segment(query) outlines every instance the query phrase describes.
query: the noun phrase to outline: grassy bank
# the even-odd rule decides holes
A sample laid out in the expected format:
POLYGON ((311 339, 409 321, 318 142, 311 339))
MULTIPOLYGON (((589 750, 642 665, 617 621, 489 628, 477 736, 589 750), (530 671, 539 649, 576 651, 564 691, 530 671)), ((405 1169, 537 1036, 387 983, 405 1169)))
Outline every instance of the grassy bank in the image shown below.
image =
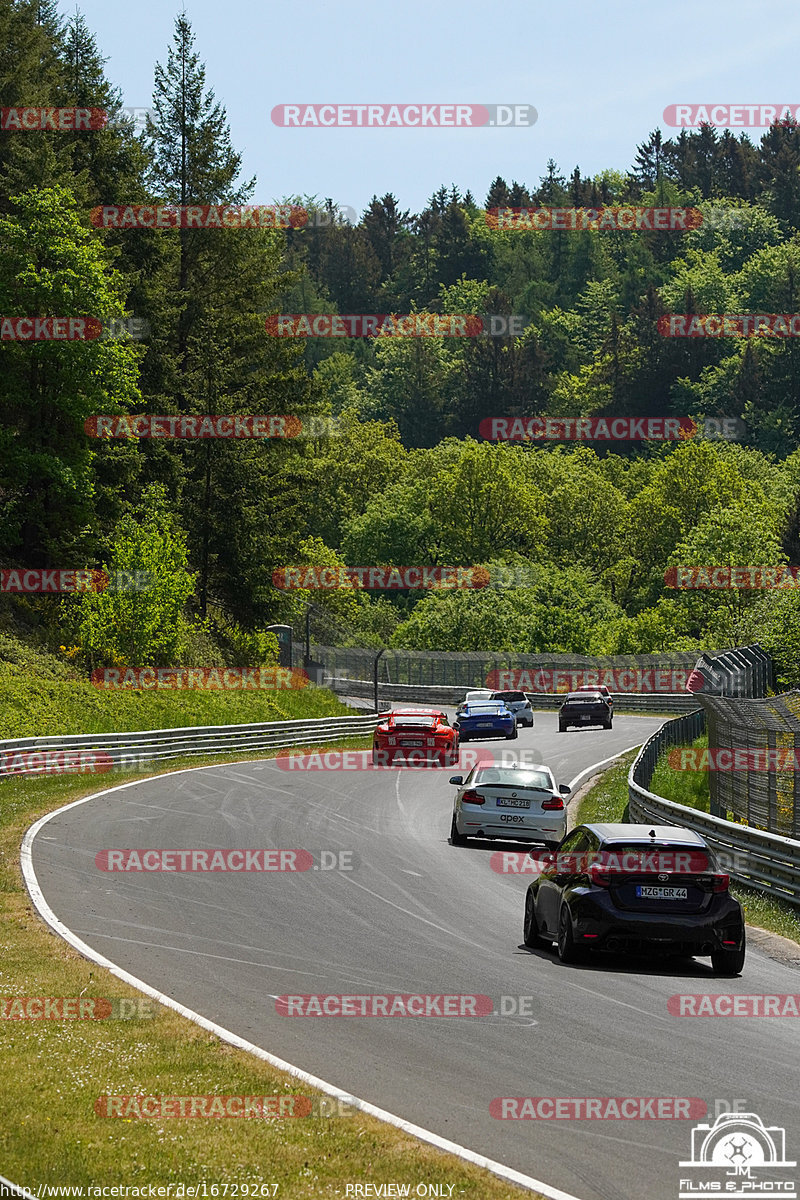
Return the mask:
MULTIPOLYGON (((580 801, 574 824, 596 822, 616 822, 622 820, 628 801, 627 776, 638 751, 633 751, 607 770, 580 801)), ((800 911, 792 905, 738 884, 732 884, 730 890, 741 902, 748 923, 781 935, 800 943, 800 911)), ((692 776, 701 776, 707 792, 707 772, 674 771, 662 757, 649 790, 677 803, 689 804, 692 797, 699 798, 699 782, 690 780, 692 776)), ((691 806, 702 808, 700 803, 691 806)))
POLYGON ((291 690, 263 691, 100 690, 55 656, 31 649, 8 635, 0 634, 0 739, 77 733, 86 734, 191 726, 246 723, 343 715, 351 711, 330 692, 313 686, 291 690))

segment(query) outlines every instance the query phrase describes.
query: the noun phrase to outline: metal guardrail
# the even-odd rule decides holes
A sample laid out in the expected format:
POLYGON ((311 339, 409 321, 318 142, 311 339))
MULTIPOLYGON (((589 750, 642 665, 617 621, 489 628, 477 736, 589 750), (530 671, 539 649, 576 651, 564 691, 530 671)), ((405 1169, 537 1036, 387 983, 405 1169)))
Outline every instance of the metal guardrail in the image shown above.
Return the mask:
MULTIPOLYGON (((453 707, 462 702, 466 691, 471 689, 460 686, 441 686, 413 685, 379 682, 378 688, 380 700, 386 700, 453 707)), ((613 693, 615 712, 646 712, 665 713, 690 711, 697 707, 697 700, 689 693, 613 693)), ((341 676, 331 677, 325 676, 325 685, 339 694, 372 698, 374 687, 373 682, 341 676)), ((534 708, 545 710, 555 710, 562 704, 566 693, 531 693, 535 698, 534 708)))
POLYGON ((296 745, 311 745, 371 734, 378 720, 376 714, 361 716, 329 717, 250 724, 184 728, 90 735, 70 735, 26 738, 0 741, 0 778, 24 774, 48 773, 48 754, 51 772, 56 773, 59 757, 70 751, 74 754, 99 752, 104 756, 101 770, 133 768, 140 763, 189 756, 257 751, 296 745))
POLYGON ((698 832, 730 866, 726 867, 731 877, 741 883, 800 906, 800 841, 754 829, 667 800, 648 790, 660 755, 667 747, 687 743, 697 738, 705 730, 705 713, 701 709, 666 722, 644 745, 631 767, 628 778, 629 812, 632 821, 680 825, 698 832))

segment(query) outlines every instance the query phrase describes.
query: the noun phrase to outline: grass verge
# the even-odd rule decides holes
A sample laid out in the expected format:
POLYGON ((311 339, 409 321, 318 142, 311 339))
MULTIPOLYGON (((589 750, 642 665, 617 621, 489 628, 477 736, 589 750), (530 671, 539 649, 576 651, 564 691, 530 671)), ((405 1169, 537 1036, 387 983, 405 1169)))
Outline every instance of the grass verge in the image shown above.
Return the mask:
MULTIPOLYGON (((628 801, 627 776, 638 751, 632 751, 604 772, 580 801, 574 824, 597 822, 616 822, 622 820, 628 801)), ((738 884, 732 884, 730 891, 742 904, 748 924, 786 937, 800 944, 800 911, 791 904, 738 884)), ((707 791, 707 774, 702 772, 677 772, 669 767, 662 756, 651 785, 652 791, 677 803, 688 804, 698 785, 690 780, 690 776, 701 776, 707 791), (673 794, 668 793, 670 783, 673 794)), ((697 809, 702 805, 694 804, 697 809)))
MULTIPOLYGON (((406 1182, 412 1194, 418 1182, 451 1184, 453 1197, 506 1200, 522 1195, 520 1189, 365 1115, 271 1119, 169 1119, 104 1118, 95 1114, 94 1103, 100 1095, 216 1095, 259 1096, 314 1095, 303 1083, 228 1045, 167 1008, 152 1003, 154 1018, 119 1020, 0 1020, 0 1089, 4 1118, 0 1131, 0 1162, 3 1175, 33 1191, 46 1185, 169 1186, 207 1184, 206 1196, 232 1196, 275 1195, 291 1200, 344 1196, 346 1183, 406 1182)), ((2 914, 0 989, 1 997, 139 997, 138 993, 77 954, 41 922, 23 885, 18 852, 25 831, 40 815, 107 786, 144 777, 139 772, 101 777, 13 777, 0 782, 0 907, 2 914)), ((250 755, 176 760, 151 772, 158 775, 185 766, 217 765, 254 758, 250 755)), ((372 744, 363 737, 336 744, 356 748, 372 744)))

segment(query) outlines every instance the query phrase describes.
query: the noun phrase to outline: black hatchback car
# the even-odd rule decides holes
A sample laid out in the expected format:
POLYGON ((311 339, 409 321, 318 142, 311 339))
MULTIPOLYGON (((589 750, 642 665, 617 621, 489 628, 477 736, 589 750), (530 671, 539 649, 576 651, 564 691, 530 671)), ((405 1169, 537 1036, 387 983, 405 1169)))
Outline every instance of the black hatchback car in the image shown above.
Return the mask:
POLYGON ((559 711, 559 732, 565 732, 569 726, 584 726, 599 725, 606 729, 611 729, 613 722, 613 710, 611 705, 600 691, 583 690, 569 693, 559 711))
POLYGON ((699 834, 681 827, 628 824, 591 824, 578 826, 567 835, 553 855, 544 858, 541 872, 529 885, 525 898, 524 943, 532 948, 556 941, 560 960, 566 963, 579 961, 590 950, 710 957, 715 975, 740 974, 745 959, 745 925, 741 904, 728 893, 729 876, 717 870, 711 850, 699 834))

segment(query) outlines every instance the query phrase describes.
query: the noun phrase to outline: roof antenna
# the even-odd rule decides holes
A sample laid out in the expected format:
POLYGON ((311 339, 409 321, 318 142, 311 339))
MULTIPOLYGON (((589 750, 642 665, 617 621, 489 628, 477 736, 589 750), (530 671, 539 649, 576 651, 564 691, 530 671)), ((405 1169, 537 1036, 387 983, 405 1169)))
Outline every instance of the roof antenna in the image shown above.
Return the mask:
POLYGON ((651 829, 649 832, 649 836, 652 838, 656 838, 656 833, 655 829, 651 829))

